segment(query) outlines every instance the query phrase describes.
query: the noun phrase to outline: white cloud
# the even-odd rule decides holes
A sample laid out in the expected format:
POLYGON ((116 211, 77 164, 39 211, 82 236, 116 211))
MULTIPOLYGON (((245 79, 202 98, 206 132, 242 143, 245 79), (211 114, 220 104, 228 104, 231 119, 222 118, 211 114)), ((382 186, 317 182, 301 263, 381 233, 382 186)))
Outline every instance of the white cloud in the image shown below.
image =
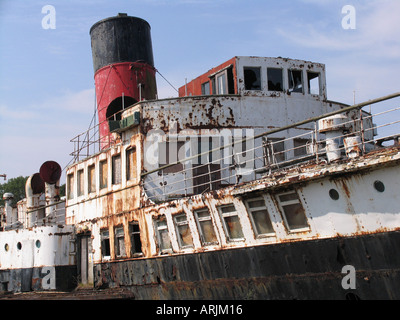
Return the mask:
POLYGON ((316 23, 298 23, 287 28, 276 28, 277 32, 291 42, 304 47, 315 48, 326 50, 345 51, 356 51, 365 54, 390 58, 396 58, 400 57, 400 39, 398 35, 398 30, 400 30, 400 20, 398 16, 400 12, 400 1, 396 0, 387 0, 389 1, 370 2, 366 4, 359 4, 355 6, 356 12, 356 30, 343 30, 341 24, 341 20, 344 16, 337 15, 338 19, 336 29, 332 24, 316 23))
POLYGON ((27 110, 20 110, 13 108, 10 107, 4 104, 2 104, 1 106, 0 104, 0 109, 1 119, 7 122, 15 120, 24 120, 22 119, 30 120, 34 119, 38 117, 37 113, 27 110))

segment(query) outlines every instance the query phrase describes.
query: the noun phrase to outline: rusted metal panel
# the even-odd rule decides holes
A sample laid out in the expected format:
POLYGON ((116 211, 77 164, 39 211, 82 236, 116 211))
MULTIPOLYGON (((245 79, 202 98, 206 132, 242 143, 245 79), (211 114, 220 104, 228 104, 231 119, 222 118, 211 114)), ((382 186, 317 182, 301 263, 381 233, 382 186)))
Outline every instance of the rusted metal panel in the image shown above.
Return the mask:
POLYGON ((137 299, 344 299, 351 293, 361 299, 400 299, 400 290, 397 284, 400 278, 399 262, 400 232, 385 233, 355 237, 305 241, 268 246, 257 246, 250 248, 245 248, 142 260, 134 260, 96 264, 95 269, 95 285, 100 288, 115 287, 125 287, 132 291, 137 299), (355 267, 357 278, 357 289, 344 289, 341 284, 344 276, 341 272, 344 265, 351 265, 355 267))

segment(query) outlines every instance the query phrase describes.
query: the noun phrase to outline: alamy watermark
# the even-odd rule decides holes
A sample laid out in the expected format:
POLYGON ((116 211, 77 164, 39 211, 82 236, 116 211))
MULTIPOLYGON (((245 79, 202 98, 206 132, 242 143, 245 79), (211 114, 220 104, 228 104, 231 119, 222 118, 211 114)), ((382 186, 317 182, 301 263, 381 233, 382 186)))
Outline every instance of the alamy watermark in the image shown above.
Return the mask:
POLYGON ((346 5, 342 7, 342 13, 344 16, 342 19, 341 24, 343 29, 347 30, 352 29, 356 29, 356 10, 354 6, 350 5, 346 5))
POLYGON ((157 165, 176 163, 204 164, 209 163, 217 163, 229 165, 239 165, 242 172, 253 168, 254 152, 255 148, 254 133, 253 129, 245 128, 247 129, 236 129, 232 130, 228 129, 213 129, 205 135, 198 134, 197 132, 189 130, 183 130, 178 134, 174 134, 171 130, 167 135, 163 130, 157 129, 152 129, 147 134, 147 138, 145 142, 145 164, 150 167, 157 165))
POLYGON ((42 14, 46 14, 45 15, 42 19, 41 24, 43 29, 56 29, 56 10, 54 6, 50 5, 46 5, 42 7, 42 14))
POLYGON ((347 290, 348 289, 356 289, 356 271, 354 266, 350 265, 345 265, 342 269, 341 273, 343 274, 347 274, 343 277, 341 284, 343 289, 347 290))

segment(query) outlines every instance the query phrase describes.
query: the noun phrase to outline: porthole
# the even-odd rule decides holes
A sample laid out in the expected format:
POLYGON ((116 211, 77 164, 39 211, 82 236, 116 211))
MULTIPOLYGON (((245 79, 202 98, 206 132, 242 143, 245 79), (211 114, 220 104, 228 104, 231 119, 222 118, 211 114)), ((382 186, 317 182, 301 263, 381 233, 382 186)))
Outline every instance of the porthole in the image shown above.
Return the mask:
POLYGON ((4 248, 6 252, 9 251, 9 245, 6 243, 4 247, 4 248))
POLYGON ((17 249, 20 250, 22 249, 22 246, 21 242, 18 242, 17 245, 17 249))
POLYGON ((35 244, 37 248, 40 248, 41 244, 40 240, 36 240, 35 244))
POLYGON ((378 180, 374 182, 374 188, 379 192, 384 192, 385 190, 385 185, 380 181, 378 180))
POLYGON ((339 192, 338 194, 337 190, 333 189, 330 189, 329 194, 330 197, 332 198, 330 199, 337 200, 339 199, 339 192))

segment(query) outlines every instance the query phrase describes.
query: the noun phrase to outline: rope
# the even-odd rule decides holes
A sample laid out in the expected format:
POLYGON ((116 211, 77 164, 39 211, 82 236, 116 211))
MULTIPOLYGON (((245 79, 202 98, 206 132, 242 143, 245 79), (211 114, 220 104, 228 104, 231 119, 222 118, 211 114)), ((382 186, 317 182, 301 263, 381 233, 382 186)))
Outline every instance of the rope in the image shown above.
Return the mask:
POLYGON ((166 78, 156 69, 155 69, 158 74, 172 87, 175 91, 179 93, 179 92, 166 78))

